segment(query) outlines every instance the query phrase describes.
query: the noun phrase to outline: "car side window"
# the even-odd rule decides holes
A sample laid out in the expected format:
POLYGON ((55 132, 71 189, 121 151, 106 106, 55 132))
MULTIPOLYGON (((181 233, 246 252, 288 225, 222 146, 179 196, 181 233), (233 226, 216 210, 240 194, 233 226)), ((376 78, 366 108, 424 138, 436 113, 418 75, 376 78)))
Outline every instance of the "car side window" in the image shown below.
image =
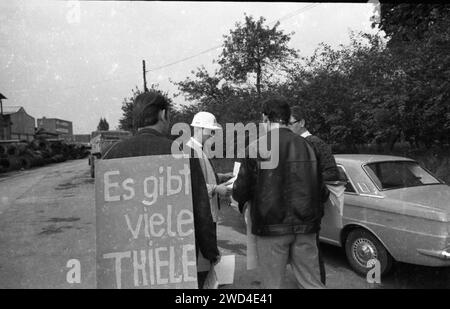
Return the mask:
POLYGON ((352 184, 347 176, 347 175, 342 166, 338 165, 339 175, 339 179, 346 182, 345 188, 345 192, 357 193, 356 192, 356 191, 352 184))

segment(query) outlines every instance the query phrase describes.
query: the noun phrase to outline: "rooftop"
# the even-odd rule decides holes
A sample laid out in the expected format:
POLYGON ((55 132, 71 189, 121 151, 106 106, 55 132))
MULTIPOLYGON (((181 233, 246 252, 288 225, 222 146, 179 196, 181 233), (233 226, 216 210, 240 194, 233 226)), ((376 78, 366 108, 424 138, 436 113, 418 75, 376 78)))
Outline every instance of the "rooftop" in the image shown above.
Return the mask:
POLYGON ((22 107, 20 106, 3 106, 3 114, 5 114, 5 115, 17 113, 22 107))
POLYGON ((55 120, 69 123, 71 123, 73 122, 69 120, 65 120, 60 118, 56 118, 52 117, 53 118, 45 117, 45 116, 41 118, 38 118, 39 121, 44 120, 51 120, 51 121, 55 120))

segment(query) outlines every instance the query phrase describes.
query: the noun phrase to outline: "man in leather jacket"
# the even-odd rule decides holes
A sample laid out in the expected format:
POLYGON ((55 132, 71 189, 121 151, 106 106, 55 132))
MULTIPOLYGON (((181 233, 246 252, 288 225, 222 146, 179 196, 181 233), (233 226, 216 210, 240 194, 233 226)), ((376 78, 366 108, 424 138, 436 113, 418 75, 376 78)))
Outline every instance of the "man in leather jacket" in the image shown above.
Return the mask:
POLYGON ((281 97, 273 97, 263 101, 263 121, 267 124, 268 133, 249 145, 246 150, 246 158, 242 161, 238 176, 233 186, 233 197, 239 204, 241 212, 243 204, 250 202, 250 215, 252 223, 252 233, 256 235, 256 242, 258 261, 265 288, 281 288, 287 263, 291 264, 299 288, 323 288, 325 275, 318 245, 318 235, 323 214, 322 204, 327 198, 327 190, 322 180, 317 159, 312 146, 308 144, 304 138, 292 132, 288 127, 290 116, 290 108, 286 100, 281 97), (268 157, 258 149, 256 158, 251 158, 252 147, 267 143, 270 156, 278 155, 278 164, 269 168, 263 168, 263 163, 268 157))
MULTIPOLYGON (((108 152, 104 155, 103 159, 171 154, 172 140, 168 138, 170 121, 169 112, 170 106, 166 99, 161 95, 154 91, 142 93, 136 97, 133 108, 133 127, 139 130, 136 135, 128 139, 119 142, 113 145, 108 152)), ((199 162, 198 158, 190 158, 190 165, 192 192, 195 237, 197 256, 199 252, 214 265, 220 261, 220 254, 217 244, 216 230, 212 218, 206 185, 199 162)), ((198 276, 198 280, 199 287, 203 287, 203 283, 198 276)))

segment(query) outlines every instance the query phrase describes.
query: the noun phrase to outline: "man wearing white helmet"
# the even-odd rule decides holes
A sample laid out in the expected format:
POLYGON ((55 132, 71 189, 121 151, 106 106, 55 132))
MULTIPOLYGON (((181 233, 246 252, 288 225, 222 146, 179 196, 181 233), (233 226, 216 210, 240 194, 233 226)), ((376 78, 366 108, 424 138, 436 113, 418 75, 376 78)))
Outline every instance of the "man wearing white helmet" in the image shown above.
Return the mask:
POLYGON ((219 196, 225 197, 229 196, 231 192, 231 188, 227 187, 224 182, 233 177, 232 173, 223 174, 215 172, 214 168, 210 160, 209 154, 205 151, 203 147, 206 141, 214 135, 216 130, 222 130, 221 126, 218 124, 214 115, 208 112, 199 112, 194 115, 191 125, 194 130, 194 136, 190 138, 186 145, 194 152, 194 155, 200 159, 200 163, 206 183, 207 189, 210 199, 210 203, 212 216, 215 223, 218 221, 218 212, 220 207, 219 200, 219 196))
MULTIPOLYGON (((217 228, 218 214, 220 206, 219 196, 226 197, 231 194, 231 188, 227 187, 224 182, 233 177, 232 173, 224 174, 216 173, 210 160, 210 156, 204 148, 205 143, 207 140, 215 135, 215 131, 223 128, 218 124, 214 115, 208 112, 198 112, 193 118, 191 125, 193 127, 194 135, 186 144, 191 153, 192 156, 199 158, 200 164, 205 180, 208 194, 210 201, 211 213, 215 228, 217 228)), ((209 271, 199 272, 199 277, 202 282, 206 277, 209 271)), ((203 258, 200 253, 199 258, 199 263, 200 265, 203 258)))

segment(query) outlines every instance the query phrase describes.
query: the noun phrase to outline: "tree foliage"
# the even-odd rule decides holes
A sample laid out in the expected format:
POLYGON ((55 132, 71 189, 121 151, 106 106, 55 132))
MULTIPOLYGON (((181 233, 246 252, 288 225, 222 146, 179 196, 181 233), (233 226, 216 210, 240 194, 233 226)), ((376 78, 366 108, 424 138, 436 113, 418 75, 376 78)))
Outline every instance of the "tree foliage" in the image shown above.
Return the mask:
POLYGON ((246 122, 254 120, 257 115, 259 110, 255 90, 250 88, 244 88, 231 84, 224 83, 217 71, 212 76, 203 66, 192 72, 194 76, 187 78, 183 81, 175 83, 180 91, 191 104, 187 105, 179 106, 179 114, 185 117, 178 116, 177 120, 189 123, 192 119, 193 115, 199 111, 209 111, 215 115, 219 123, 237 122, 237 119, 242 122, 246 122))
POLYGON ((99 125, 98 123, 97 130, 102 131, 108 131, 109 129, 109 124, 105 118, 100 118, 99 125))
POLYGON ((392 39, 392 42, 401 41, 406 41, 423 40, 427 36, 434 25, 442 20, 447 18, 450 13, 450 7, 448 4, 440 3, 382 3, 380 6, 380 22, 373 25, 376 25, 382 30, 392 39))
POLYGON ((345 144, 349 146, 366 143, 386 143, 391 149, 395 142, 403 139, 415 145, 422 144, 428 146, 435 141, 439 143, 448 143, 450 131, 449 86, 449 55, 436 43, 443 40, 443 35, 435 33, 436 37, 431 36, 422 41, 405 42, 401 45, 387 45, 385 39, 378 35, 360 34, 352 37, 349 45, 334 49, 324 44, 303 64, 291 70, 289 82, 282 86, 288 96, 295 99, 305 110, 311 130, 331 143, 345 144))
POLYGON ((280 68, 282 64, 297 56, 297 52, 287 46, 293 33, 285 34, 282 30, 278 30, 279 22, 271 27, 264 24, 266 20, 262 17, 255 21, 252 16, 245 15, 245 20, 243 24, 237 22, 234 29, 230 30, 230 34, 224 36, 223 50, 218 62, 220 66, 220 74, 228 80, 241 83, 246 81, 249 73, 254 73, 256 76, 256 85, 257 93, 261 94, 261 88, 265 81, 265 78, 268 79, 270 69, 274 70, 280 68))
POLYGON ((119 119, 119 128, 122 130, 129 131, 133 131, 133 127, 132 114, 134 101, 137 96, 143 92, 136 86, 136 88, 132 90, 132 95, 129 97, 124 99, 122 103, 122 107, 121 107, 123 114, 121 119, 119 119))
POLYGON ((260 120, 260 103, 263 98, 277 89, 276 83, 270 77, 274 72, 284 68, 298 57, 296 51, 287 46, 292 34, 285 34, 278 29, 279 23, 271 27, 265 25, 265 19, 261 16, 257 21, 250 16, 245 16, 245 23, 236 23, 235 28, 231 30, 229 35, 224 36, 223 49, 218 61, 219 69, 210 74, 203 66, 191 71, 192 75, 180 82, 173 82, 181 92, 177 95, 183 95, 188 102, 188 105, 179 105, 173 120, 190 123, 194 114, 200 110, 212 112, 216 117, 219 123, 224 124, 230 122, 241 122, 246 123, 260 120), (248 76, 252 73, 256 75, 255 85, 248 76))
POLYGON ((313 55, 307 58, 298 57, 293 50, 286 47, 290 37, 273 28, 265 27, 263 17, 256 21, 246 15, 245 24, 239 24, 225 37, 224 48, 218 63, 220 68, 211 74, 202 66, 183 81, 175 83, 182 94, 190 104, 178 107, 176 118, 189 123, 196 112, 202 110, 214 113, 220 123, 260 121, 260 101, 269 95, 280 94, 286 97, 292 106, 300 105, 306 114, 308 129, 330 143, 347 145, 347 149, 355 149, 356 145, 374 143, 392 148, 397 141, 407 141, 413 146, 429 147, 434 143, 440 145, 450 143, 450 21, 449 6, 437 4, 382 4, 380 26, 387 36, 351 32, 349 44, 335 48, 321 43, 313 55), (277 81, 266 78, 259 78, 261 85, 256 87, 245 87, 248 73, 256 73, 261 63, 261 76, 273 66, 283 71, 285 78, 277 81), (278 45, 287 49, 276 49, 269 38, 274 34, 279 38, 278 45))
POLYGON ((406 109, 409 112, 405 120, 411 124, 406 131, 406 139, 430 145, 433 141, 448 142, 450 123, 450 31, 450 6, 446 4, 424 4, 382 4, 380 26, 390 38, 388 46, 394 62, 401 67, 401 73, 408 90, 404 95, 408 97, 406 109))

